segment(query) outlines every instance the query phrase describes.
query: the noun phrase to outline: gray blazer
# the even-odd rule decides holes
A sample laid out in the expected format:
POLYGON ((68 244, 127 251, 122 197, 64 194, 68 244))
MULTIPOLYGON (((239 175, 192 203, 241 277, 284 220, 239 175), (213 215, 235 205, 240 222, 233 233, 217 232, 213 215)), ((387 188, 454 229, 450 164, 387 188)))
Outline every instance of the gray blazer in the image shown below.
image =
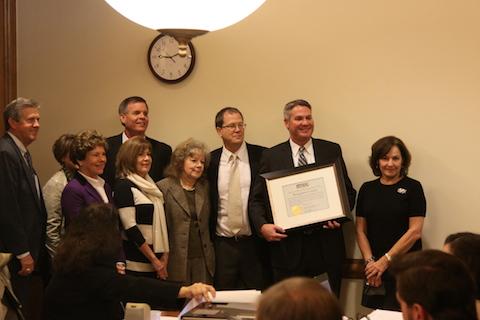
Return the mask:
MULTIPOLYGON (((164 195, 164 203, 168 229, 170 250, 169 254, 168 269, 168 280, 184 282, 187 278, 187 265, 190 219, 191 214, 185 193, 178 179, 167 177, 156 184, 164 195)), ((198 215, 198 219, 200 232, 200 239, 206 261, 207 269, 213 278, 215 265, 214 251, 209 232, 209 222, 210 208, 208 184, 207 180, 199 180, 196 185, 195 199, 196 211, 198 215)))

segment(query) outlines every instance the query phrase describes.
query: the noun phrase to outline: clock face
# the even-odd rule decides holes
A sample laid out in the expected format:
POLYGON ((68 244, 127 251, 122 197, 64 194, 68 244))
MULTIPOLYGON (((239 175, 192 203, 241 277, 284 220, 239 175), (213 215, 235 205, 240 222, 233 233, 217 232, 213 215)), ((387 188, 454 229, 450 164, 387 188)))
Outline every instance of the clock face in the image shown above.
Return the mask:
POLYGON ((178 53, 178 42, 173 37, 166 35, 158 35, 152 42, 148 51, 148 62, 151 72, 159 79, 168 83, 175 83, 183 80, 190 74, 193 69, 195 62, 195 53, 194 48, 191 42, 188 43, 186 57, 181 57, 178 53))

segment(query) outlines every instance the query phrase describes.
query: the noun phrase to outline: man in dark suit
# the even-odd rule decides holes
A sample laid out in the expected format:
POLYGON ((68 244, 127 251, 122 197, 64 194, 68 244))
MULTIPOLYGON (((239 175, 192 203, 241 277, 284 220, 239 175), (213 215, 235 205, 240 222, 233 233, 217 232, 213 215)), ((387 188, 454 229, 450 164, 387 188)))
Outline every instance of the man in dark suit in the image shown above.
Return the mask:
POLYGON ((249 144, 244 141, 245 124, 242 113, 237 108, 227 107, 220 110, 216 115, 215 122, 216 129, 223 142, 223 147, 215 150, 211 154, 211 160, 208 172, 212 212, 210 218, 211 235, 214 239, 216 260, 215 285, 216 289, 238 289, 253 288, 260 289, 265 286, 264 272, 260 253, 264 240, 257 237, 252 233, 253 229, 248 218, 248 201, 254 178, 257 174, 261 154, 265 148, 260 146, 249 144), (236 179, 234 172, 238 174, 236 179))
MULTIPOLYGON (((148 114, 149 110, 146 101, 141 97, 134 96, 124 99, 120 104, 118 110, 121 122, 125 129, 121 134, 107 138, 108 147, 107 154, 107 161, 103 177, 108 184, 113 188, 115 183, 115 175, 116 171, 115 164, 117 154, 121 145, 130 138, 136 136, 144 136, 149 124, 149 119, 148 114)), ((156 182, 162 179, 164 170, 169 163, 172 151, 170 146, 162 142, 146 137, 152 146, 152 165, 149 174, 154 181, 156 182)))
POLYGON ((41 284, 42 276, 47 273, 45 238, 46 226, 46 211, 41 192, 40 184, 32 163, 27 147, 36 140, 40 126, 39 122, 40 118, 38 103, 30 99, 18 98, 7 105, 4 111, 4 121, 7 132, 0 140, 0 173, 1 179, 0 192, 8 200, 0 202, 0 251, 13 253, 14 257, 8 266, 10 271, 13 289, 23 306, 24 313, 27 319, 33 319, 41 315, 42 286, 41 284))
MULTIPOLYGON (((255 227, 255 231, 269 242, 272 262, 274 281, 277 282, 285 278, 293 276, 308 276, 313 277, 327 272, 332 290, 338 297, 340 290, 342 264, 345 258, 345 251, 343 235, 341 225, 335 221, 329 221, 322 225, 313 225, 297 230, 286 231, 274 224, 264 177, 258 176, 255 183, 249 211, 251 219, 255 227)), ((333 142, 312 138, 314 127, 310 104, 304 100, 295 100, 286 104, 284 111, 284 123, 290 135, 290 139, 265 151, 260 162, 260 174, 264 173, 293 168, 304 165, 318 165, 327 164, 339 159, 345 180, 350 209, 354 207, 356 192, 353 188, 343 160, 340 146, 333 142)))

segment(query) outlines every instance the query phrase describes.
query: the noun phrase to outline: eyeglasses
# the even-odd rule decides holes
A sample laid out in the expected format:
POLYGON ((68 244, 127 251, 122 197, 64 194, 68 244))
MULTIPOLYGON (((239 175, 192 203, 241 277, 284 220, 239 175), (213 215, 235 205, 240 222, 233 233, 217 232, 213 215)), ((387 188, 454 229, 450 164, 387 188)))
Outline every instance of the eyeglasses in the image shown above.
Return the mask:
POLYGON ((245 123, 240 123, 236 124, 231 124, 223 126, 221 127, 232 131, 238 128, 238 129, 242 130, 243 129, 247 126, 246 125, 245 123))

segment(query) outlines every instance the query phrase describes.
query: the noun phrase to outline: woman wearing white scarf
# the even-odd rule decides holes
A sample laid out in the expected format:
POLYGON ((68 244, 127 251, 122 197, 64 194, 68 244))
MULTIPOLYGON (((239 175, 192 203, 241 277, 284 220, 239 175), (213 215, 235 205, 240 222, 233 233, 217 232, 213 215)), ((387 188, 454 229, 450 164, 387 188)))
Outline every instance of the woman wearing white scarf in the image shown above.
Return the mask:
POLYGON ((116 163, 118 180, 115 185, 114 196, 114 201, 119 210, 120 218, 123 226, 124 248, 126 256, 126 270, 129 274, 166 279, 168 275, 167 270, 169 246, 167 228, 163 203, 163 195, 148 174, 152 163, 150 143, 144 137, 134 137, 125 142, 121 147, 118 153, 116 163))

